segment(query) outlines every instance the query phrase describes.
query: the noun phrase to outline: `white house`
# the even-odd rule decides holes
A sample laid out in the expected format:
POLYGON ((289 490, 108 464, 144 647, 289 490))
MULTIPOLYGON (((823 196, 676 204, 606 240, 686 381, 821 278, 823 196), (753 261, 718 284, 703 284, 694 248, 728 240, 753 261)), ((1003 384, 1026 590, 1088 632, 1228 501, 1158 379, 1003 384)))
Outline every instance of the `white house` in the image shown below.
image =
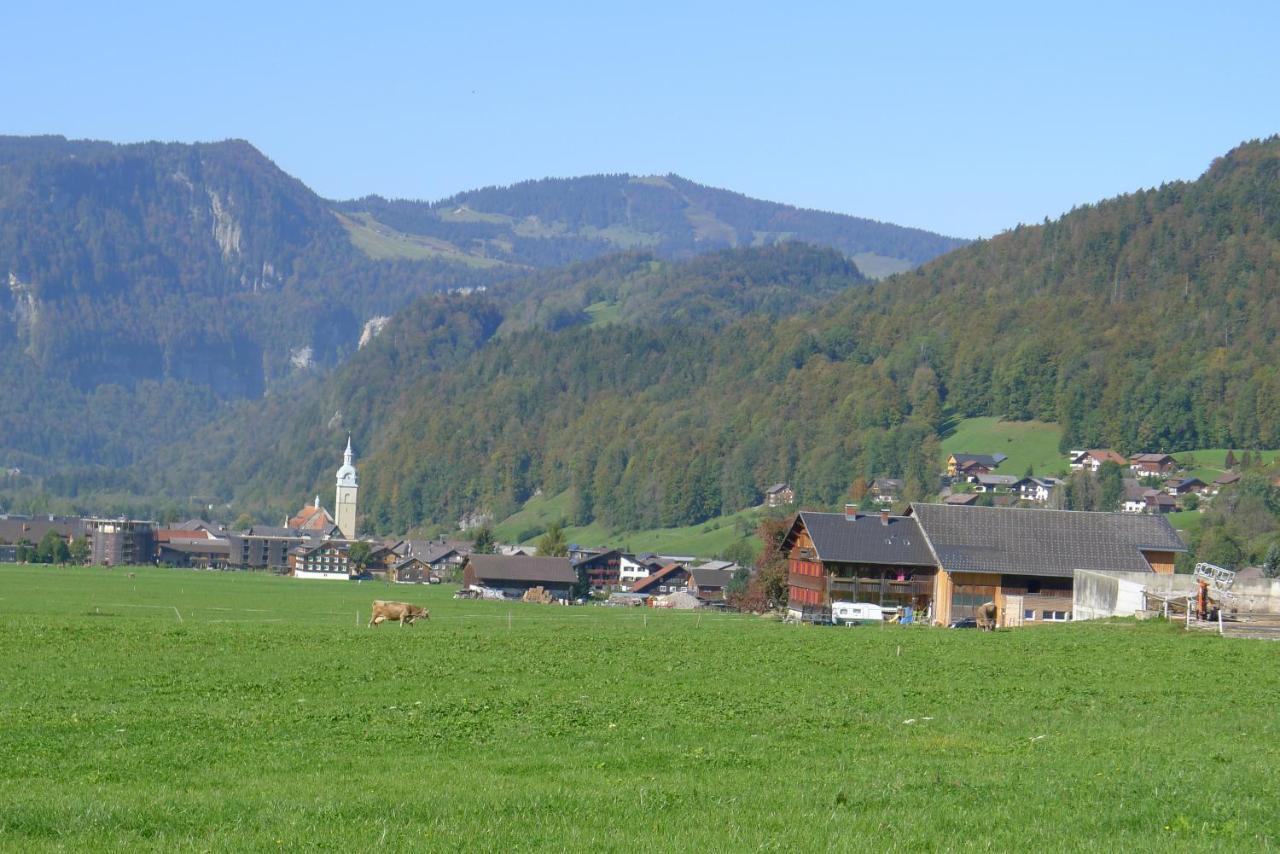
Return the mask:
POLYGON ((622 586, 629 588, 631 583, 647 577, 650 573, 650 567, 628 555, 621 555, 619 561, 619 581, 622 586))

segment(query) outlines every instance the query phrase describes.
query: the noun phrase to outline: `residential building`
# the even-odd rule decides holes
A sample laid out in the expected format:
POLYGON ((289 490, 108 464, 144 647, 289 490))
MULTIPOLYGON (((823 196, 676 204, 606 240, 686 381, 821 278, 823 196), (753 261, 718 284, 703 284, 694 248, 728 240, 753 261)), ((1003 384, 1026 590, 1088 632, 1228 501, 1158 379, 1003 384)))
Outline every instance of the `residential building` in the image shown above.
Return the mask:
POLYGON ((704 566, 690 568, 689 592, 705 603, 724 602, 726 588, 733 580, 735 573, 734 569, 704 566))
POLYGON ((593 550, 578 553, 582 556, 571 560, 576 571, 585 572, 593 590, 598 591, 611 590, 619 586, 620 576, 621 552, 615 548, 605 550, 593 550))
POLYGON ((619 558, 619 584, 624 588, 629 588, 632 583, 648 576, 651 571, 650 564, 639 558, 622 554, 619 558))
POLYGON ((792 504, 795 500, 795 493, 791 486, 785 483, 778 483, 769 487, 765 492, 765 502, 768 507, 775 507, 792 504))
POLYGON ((1144 513, 1147 509, 1147 494, 1152 490, 1139 484, 1135 478, 1123 478, 1122 512, 1131 514, 1144 513))
POLYGON ((654 596, 688 591, 690 576, 686 563, 673 563, 664 566, 647 577, 636 582, 631 587, 630 592, 654 596))
POLYGON ((1062 486, 1062 481, 1056 478, 1046 477, 1027 476, 1016 480, 1009 488, 1022 500, 1042 504, 1047 503, 1052 497, 1055 491, 1062 486))
POLYGON ((1170 481, 1166 489, 1171 495, 1178 496, 1182 496, 1190 494, 1202 494, 1208 491, 1209 487, 1199 477, 1192 477, 1188 478, 1183 478, 1170 481))
POLYGON ((1158 453, 1140 453, 1129 458, 1129 467, 1134 474, 1139 477, 1155 477, 1166 478, 1176 467, 1176 462, 1171 455, 1158 453))
POLYGON ((1105 462, 1111 462, 1121 466, 1128 466, 1128 460, 1114 450, 1108 449, 1090 449, 1080 452, 1071 458, 1069 467, 1073 470, 1085 470, 1096 473, 1105 462))
POLYGON ((15 545, 26 542, 37 546, 50 530, 56 531, 59 537, 69 544, 76 537, 86 536, 85 522, 82 518, 50 515, 40 516, 5 515, 0 517, 0 544, 15 545))
POLYGON ((350 561, 349 552, 352 541, 335 539, 327 539, 308 542, 291 550, 290 556, 292 575, 296 578, 326 580, 349 580, 355 572, 355 565, 350 561))
POLYGON ((904 484, 903 479, 881 477, 873 480, 870 492, 877 502, 890 504, 899 502, 904 484))
POLYGON ((331 525, 323 529, 304 532, 294 529, 255 525, 243 532, 228 532, 227 537, 229 544, 228 566, 237 569, 262 569, 282 573, 291 572, 290 551, 311 539, 337 535, 337 528, 331 525))
POLYGON ((1009 492, 1014 490, 1015 485, 1019 483, 1021 479, 1010 475, 1002 475, 982 474, 975 478, 977 492, 1009 492))
POLYGON ((989 474, 1008 458, 1005 454, 997 454, 952 453, 947 458, 947 474, 953 478, 964 475, 989 474))
POLYGON ((790 604, 797 611, 829 608, 833 601, 867 602, 888 607, 911 605, 923 613, 929 609, 934 592, 935 562, 916 519, 909 516, 892 516, 887 509, 877 514, 863 514, 850 504, 844 514, 803 512, 796 518, 782 546, 789 559, 790 604))

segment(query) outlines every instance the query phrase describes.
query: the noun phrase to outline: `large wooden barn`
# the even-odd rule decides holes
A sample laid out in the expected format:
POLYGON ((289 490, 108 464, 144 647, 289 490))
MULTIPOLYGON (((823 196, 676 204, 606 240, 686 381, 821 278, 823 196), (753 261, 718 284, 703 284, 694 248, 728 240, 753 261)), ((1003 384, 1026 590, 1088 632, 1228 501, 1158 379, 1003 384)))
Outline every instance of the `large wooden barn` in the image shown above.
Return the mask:
POLYGON ((797 615, 828 607, 835 601, 862 601, 896 607, 911 603, 918 613, 940 624, 972 616, 976 606, 994 600, 1011 623, 1070 620, 1074 570, 1172 573, 1176 554, 1187 549, 1167 520, 1160 516, 913 503, 905 516, 863 515, 851 509, 843 513, 799 513, 782 546, 788 557, 791 610, 797 615))

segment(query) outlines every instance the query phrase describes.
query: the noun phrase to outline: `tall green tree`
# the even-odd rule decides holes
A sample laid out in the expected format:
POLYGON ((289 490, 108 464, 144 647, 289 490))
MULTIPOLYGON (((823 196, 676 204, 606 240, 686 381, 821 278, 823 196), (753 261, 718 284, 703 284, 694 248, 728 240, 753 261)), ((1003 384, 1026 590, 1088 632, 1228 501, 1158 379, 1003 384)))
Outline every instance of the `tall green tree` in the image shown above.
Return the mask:
POLYGON ((562 557, 568 555, 568 543, 563 528, 558 524, 554 524, 537 540, 536 545, 539 556, 552 557, 562 557))
POLYGON ((71 557, 66 541, 57 531, 50 529, 42 538, 36 549, 35 560, 41 563, 67 563, 71 557))
POLYGON ((76 537, 71 542, 69 546, 69 556, 72 563, 79 564, 84 564, 88 561, 91 551, 90 545, 88 541, 85 537, 76 537))
POLYGON ((474 538, 471 552, 478 554, 493 554, 495 547, 495 542, 492 529, 487 525, 483 525, 478 529, 474 538))

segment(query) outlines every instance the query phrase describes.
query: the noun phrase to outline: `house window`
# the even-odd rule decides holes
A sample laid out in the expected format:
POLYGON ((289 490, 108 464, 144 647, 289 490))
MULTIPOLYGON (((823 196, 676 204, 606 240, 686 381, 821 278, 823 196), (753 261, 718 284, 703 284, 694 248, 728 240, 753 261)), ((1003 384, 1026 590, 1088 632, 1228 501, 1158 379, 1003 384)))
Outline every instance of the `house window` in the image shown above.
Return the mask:
POLYGON ((1070 617, 1069 612, 1050 610, 1044 610, 1042 613, 1042 619, 1046 621, 1067 621, 1070 617))
POLYGON ((1024 620, 1035 620, 1035 609, 1024 609, 1024 620))

